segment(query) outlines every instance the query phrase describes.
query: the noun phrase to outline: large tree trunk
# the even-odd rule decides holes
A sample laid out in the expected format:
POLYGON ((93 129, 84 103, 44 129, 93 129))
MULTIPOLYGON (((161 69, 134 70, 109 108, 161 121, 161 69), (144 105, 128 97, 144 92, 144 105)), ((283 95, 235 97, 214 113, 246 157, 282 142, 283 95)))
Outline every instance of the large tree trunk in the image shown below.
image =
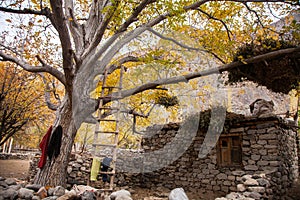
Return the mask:
POLYGON ((43 185, 56 186, 60 185, 66 187, 66 182, 67 168, 69 160, 77 130, 72 117, 72 107, 69 99, 66 94, 66 96, 60 107, 57 111, 56 118, 56 122, 54 123, 53 130, 59 125, 61 125, 63 129, 62 142, 61 141, 60 153, 56 159, 54 155, 51 161, 48 157, 46 163, 44 167, 37 173, 35 178, 34 183, 43 185))

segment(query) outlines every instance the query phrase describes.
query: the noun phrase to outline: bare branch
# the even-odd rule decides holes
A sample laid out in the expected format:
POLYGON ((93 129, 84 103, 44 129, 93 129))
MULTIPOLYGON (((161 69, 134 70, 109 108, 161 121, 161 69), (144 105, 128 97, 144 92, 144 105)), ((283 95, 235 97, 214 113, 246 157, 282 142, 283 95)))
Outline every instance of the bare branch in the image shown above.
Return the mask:
POLYGON ((2 51, 0 51, 0 56, 2 59, 2 61, 9 61, 14 63, 18 65, 24 69, 25 70, 31 72, 46 72, 52 75, 56 78, 63 84, 65 85, 66 83, 64 75, 61 72, 54 68, 44 63, 46 65, 40 66, 32 66, 27 63, 24 61, 12 56, 7 54, 2 51))

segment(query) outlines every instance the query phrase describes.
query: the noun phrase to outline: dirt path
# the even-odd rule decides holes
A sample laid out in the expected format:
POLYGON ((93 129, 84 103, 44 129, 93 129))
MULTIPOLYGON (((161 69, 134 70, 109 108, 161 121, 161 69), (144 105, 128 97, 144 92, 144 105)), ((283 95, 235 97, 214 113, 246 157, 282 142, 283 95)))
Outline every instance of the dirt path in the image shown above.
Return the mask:
POLYGON ((26 180, 28 175, 30 161, 28 160, 0 160, 0 176, 6 178, 16 178, 22 180, 26 180))

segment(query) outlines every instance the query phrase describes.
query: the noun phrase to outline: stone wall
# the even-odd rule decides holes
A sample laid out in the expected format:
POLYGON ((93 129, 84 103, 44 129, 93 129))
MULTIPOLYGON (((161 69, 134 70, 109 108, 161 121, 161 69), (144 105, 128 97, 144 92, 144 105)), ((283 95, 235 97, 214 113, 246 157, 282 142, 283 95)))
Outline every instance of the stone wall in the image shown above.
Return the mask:
MULTIPOLYGON (((230 128, 222 134, 222 136, 236 134, 242 136, 242 165, 238 167, 220 167, 218 164, 217 153, 217 149, 213 148, 211 152, 202 159, 197 156, 204 139, 205 135, 200 129, 193 138, 193 142, 181 156, 174 154, 170 151, 167 157, 178 158, 169 165, 153 172, 143 174, 143 182, 149 187, 160 185, 170 188, 182 187, 188 191, 197 192, 197 190, 211 190, 225 193, 234 192, 237 190, 236 186, 241 183, 243 175, 264 174, 270 179, 270 188, 274 193, 273 199, 280 199, 287 191, 290 186, 298 177, 298 162, 296 142, 297 132, 289 129, 284 121, 277 117, 257 118, 248 117, 231 123, 230 128)), ((153 127, 148 129, 148 133, 152 137, 145 137, 143 141, 143 146, 146 152, 153 152, 154 156, 157 150, 165 147, 168 142, 174 140, 179 131, 179 124, 177 128, 173 123, 162 127, 153 127)), ((188 137, 182 133, 178 141, 182 141, 182 146, 188 137)), ((162 162, 160 155, 155 162, 162 162)))
MULTIPOLYGON (((89 182, 92 159, 91 155, 87 154, 82 155, 78 154, 72 154, 67 168, 67 189, 71 188, 74 184, 79 185, 87 185, 89 182)), ((29 178, 30 182, 33 182, 35 176, 38 172, 41 169, 37 168, 40 157, 40 155, 35 155, 37 156, 34 156, 32 160, 31 160, 29 172, 29 178)))
POLYGON ((0 153, 0 160, 13 160, 11 159, 16 160, 31 160, 34 156, 34 154, 32 153, 0 153))

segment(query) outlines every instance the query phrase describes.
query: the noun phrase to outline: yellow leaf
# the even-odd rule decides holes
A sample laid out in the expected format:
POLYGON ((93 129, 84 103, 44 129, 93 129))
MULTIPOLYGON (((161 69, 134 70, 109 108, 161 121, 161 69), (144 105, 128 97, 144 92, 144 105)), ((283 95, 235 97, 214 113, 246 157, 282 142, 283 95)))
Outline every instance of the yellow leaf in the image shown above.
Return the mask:
POLYGON ((6 19, 4 20, 10 23, 13 22, 9 19, 6 19))

